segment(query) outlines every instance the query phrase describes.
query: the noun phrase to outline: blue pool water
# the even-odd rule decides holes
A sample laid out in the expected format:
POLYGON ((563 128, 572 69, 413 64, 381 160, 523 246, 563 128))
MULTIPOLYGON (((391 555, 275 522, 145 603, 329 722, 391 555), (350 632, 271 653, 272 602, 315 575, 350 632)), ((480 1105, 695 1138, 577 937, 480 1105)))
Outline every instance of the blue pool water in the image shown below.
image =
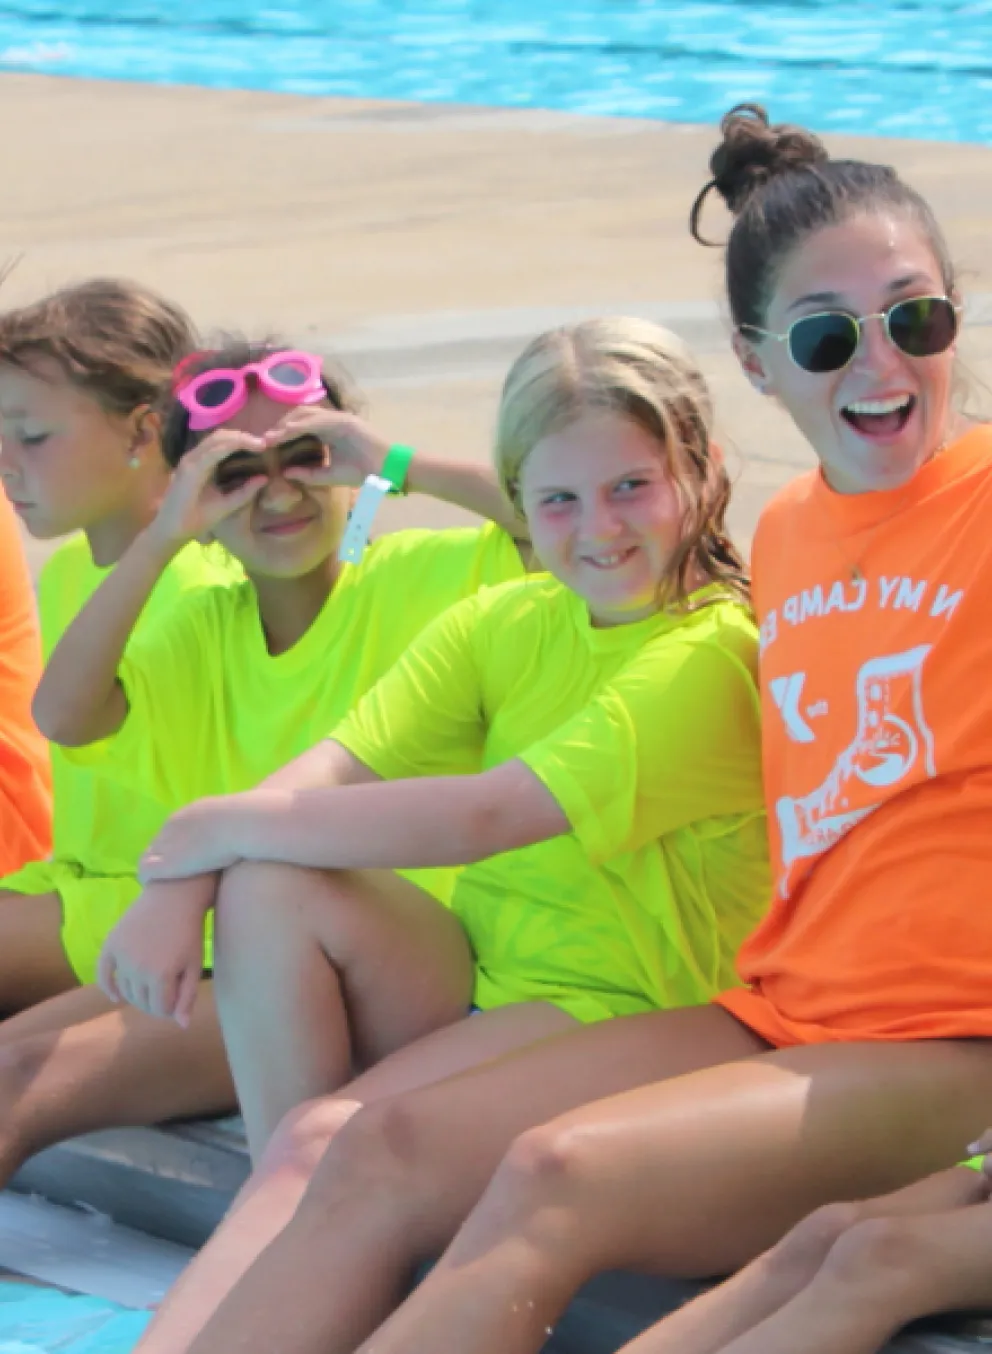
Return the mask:
POLYGON ((709 0, 703 3, 648 0, 42 0, 0 0, 0 69, 167 83, 273 90, 308 95, 339 95, 552 109, 710 123, 734 100, 765 100, 777 118, 803 121, 819 129, 992 143, 992 2, 986 0, 709 0))
POLYGON ((19 1284, 0 1282, 0 1354, 106 1354, 129 1354, 150 1319, 147 1313, 129 1311, 98 1299, 65 1295, 19 1284))

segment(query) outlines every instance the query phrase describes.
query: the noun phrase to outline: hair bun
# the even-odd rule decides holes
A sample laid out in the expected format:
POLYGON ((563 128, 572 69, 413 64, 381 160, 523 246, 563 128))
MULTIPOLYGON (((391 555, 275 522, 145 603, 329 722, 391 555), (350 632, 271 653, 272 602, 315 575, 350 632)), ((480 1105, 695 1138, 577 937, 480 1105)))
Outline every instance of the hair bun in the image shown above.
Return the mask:
POLYGON ((758 104, 742 103, 731 109, 721 120, 722 141, 710 158, 711 180, 698 196, 692 210, 691 232, 702 243, 707 243, 698 232, 699 216, 705 199, 712 189, 717 191, 732 214, 738 215, 754 191, 778 175, 824 163, 830 158, 820 139, 804 128, 788 124, 770 124, 766 110, 758 104))
POLYGON ((829 155, 820 140, 809 131, 789 124, 770 125, 765 109, 759 105, 741 104, 730 110, 721 121, 722 142, 711 157, 710 165, 714 186, 734 214, 738 213, 752 192, 776 175, 826 162, 829 155))

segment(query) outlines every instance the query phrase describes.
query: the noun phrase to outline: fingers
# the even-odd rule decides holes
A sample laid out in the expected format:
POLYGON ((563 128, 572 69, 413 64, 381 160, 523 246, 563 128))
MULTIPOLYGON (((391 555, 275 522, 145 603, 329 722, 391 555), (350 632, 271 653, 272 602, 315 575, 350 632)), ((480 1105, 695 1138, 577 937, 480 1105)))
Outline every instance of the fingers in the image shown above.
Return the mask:
POLYGON ((198 955, 196 961, 189 964, 180 978, 177 995, 173 1010, 173 1017, 178 1025, 184 1029, 188 1028, 198 994, 201 975, 201 968, 198 955))
POLYGON ((105 943, 99 958, 97 974, 97 984, 107 997, 115 1003, 119 1004, 123 999, 116 980, 116 957, 109 943, 105 943))

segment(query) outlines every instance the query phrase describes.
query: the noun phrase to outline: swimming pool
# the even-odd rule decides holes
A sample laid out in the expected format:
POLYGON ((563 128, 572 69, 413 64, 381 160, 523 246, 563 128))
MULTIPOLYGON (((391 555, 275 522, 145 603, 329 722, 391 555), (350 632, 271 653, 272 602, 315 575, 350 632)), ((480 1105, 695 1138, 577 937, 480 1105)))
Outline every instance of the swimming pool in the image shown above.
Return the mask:
POLYGON ((657 0, 309 0, 201 0, 193 6, 170 0, 13 0, 0 7, 0 70, 333 95, 554 109, 691 122, 712 122, 733 100, 766 100, 775 118, 800 120, 822 130, 992 143, 992 0, 903 0, 710 0, 706 3, 661 3, 657 0))

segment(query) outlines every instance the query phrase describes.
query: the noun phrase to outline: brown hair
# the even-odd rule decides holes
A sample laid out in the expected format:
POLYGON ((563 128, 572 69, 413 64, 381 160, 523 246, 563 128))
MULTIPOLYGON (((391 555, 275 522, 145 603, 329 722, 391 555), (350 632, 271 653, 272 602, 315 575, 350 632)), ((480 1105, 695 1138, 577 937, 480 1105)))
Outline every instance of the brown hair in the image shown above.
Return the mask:
POLYGON ((144 404, 158 409, 169 394, 172 369, 195 345, 194 325, 182 309, 148 289, 125 279, 97 278, 59 290, 30 305, 0 314, 0 364, 33 371, 39 360, 49 359, 60 367, 68 381, 96 400, 107 413, 126 415, 144 404))
POLYGON ((707 383, 689 349, 676 335, 646 320, 625 317, 595 319, 552 330, 536 338, 514 363, 505 381, 500 404, 494 452, 497 472, 504 491, 520 510, 519 477, 523 463, 537 442, 575 421, 585 410, 610 410, 638 424, 657 442, 667 461, 682 507, 682 538, 662 587, 661 605, 686 606, 689 568, 696 564, 709 581, 723 584, 732 596, 747 601, 749 586, 745 564, 723 525, 731 487, 722 456, 711 440, 712 406, 707 383))
POLYGON ((954 270, 945 238, 927 202, 890 167, 857 160, 831 159, 821 141, 806 129, 786 124, 770 124, 764 107, 743 103, 731 109, 720 122, 722 140, 710 159, 711 179, 696 197, 690 212, 690 232, 700 244, 713 244, 701 235, 701 211, 710 192, 716 190, 735 218, 726 247, 726 288, 733 323, 738 329, 763 328, 767 309, 784 259, 807 235, 863 212, 893 210, 912 218, 926 236, 940 267, 946 294, 953 295, 955 284, 954 270))
MULTIPOLYGON (((176 380, 187 381, 203 373, 218 369, 239 369, 294 346, 272 337, 259 341, 251 341, 236 335, 222 335, 216 347, 189 355, 174 375, 164 422, 162 442, 165 459, 170 466, 176 467, 184 455, 211 431, 198 432, 190 429, 188 412, 174 394, 176 380)), ((358 412, 362 403, 347 372, 325 360, 322 367, 322 381, 328 402, 336 409, 345 412, 358 412)))

